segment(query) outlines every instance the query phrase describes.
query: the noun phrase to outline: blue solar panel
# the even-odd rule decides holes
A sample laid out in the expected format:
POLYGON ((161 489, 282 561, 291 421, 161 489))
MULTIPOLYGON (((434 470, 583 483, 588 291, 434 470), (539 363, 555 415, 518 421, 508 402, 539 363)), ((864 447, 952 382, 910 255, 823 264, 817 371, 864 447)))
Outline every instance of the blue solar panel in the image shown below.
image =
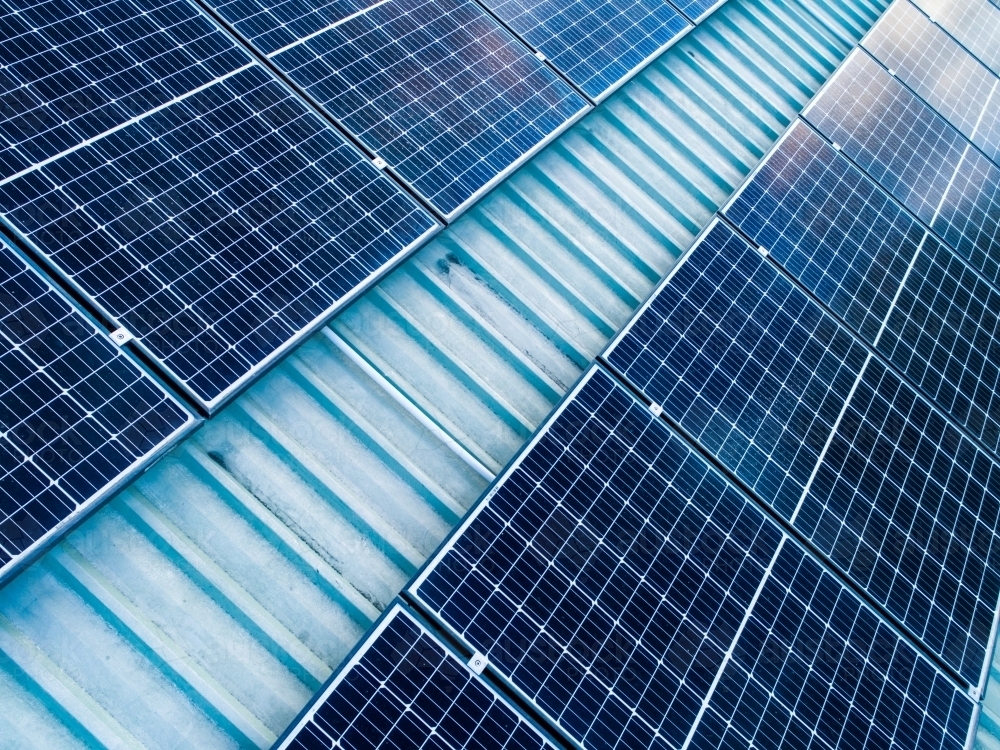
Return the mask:
POLYGON ((611 352, 608 359, 711 453, 719 455, 738 477, 787 518, 792 515, 868 353, 865 347, 723 224, 717 224, 697 249, 673 271, 670 279, 611 352))
POLYGON ((322 692, 277 746, 278 750, 372 749, 479 750, 540 750, 553 746, 467 667, 443 646, 417 621, 396 603, 322 692))
POLYGON ((934 24, 910 2, 903 0, 892 4, 880 20, 863 40, 863 45, 869 52, 995 161, 1000 160, 1000 79, 938 26, 934 24))
POLYGON ((983 669, 1000 589, 1000 571, 995 563, 998 548, 996 530, 1000 483, 996 464, 877 359, 871 359, 816 472, 811 491, 804 496, 794 525, 923 641, 975 686, 983 669))
POLYGON ((996 73, 1000 76, 1000 10, 988 0, 914 0, 914 3, 934 21, 996 73))
POLYGON ((839 568, 973 685, 980 681, 1000 590, 1000 539, 996 532, 1000 507, 1000 467, 863 346, 727 226, 719 222, 687 256, 630 327, 608 348, 608 361, 759 496, 812 541, 839 568))
POLYGON ((413 594, 474 648, 487 655, 493 668, 585 748, 796 747, 922 746, 961 749, 969 732, 973 702, 795 542, 681 439, 603 371, 595 368, 410 587, 413 594))
POLYGON ((219 31, 187 1, 120 0, 80 2, 74 7, 51 3, 32 3, 6 0, 0 4, 0 78, 0 179, 5 178, 149 111, 248 62, 247 56, 233 45, 221 41, 219 31))
POLYGON ((118 350, 108 337, 72 307, 41 276, 7 247, 0 243, 0 579, 77 516, 103 498, 194 424, 193 418, 157 384, 118 350))
POLYGON ((856 50, 847 59, 803 113, 803 117, 832 142, 839 144, 850 158, 924 222, 931 224, 952 177, 968 145, 967 141, 930 107, 861 50, 856 50))
POLYGON ((868 342, 874 342, 925 230, 916 220, 806 125, 796 122, 724 210, 726 216, 774 258, 803 285, 868 342))
MULTIPOLYGON (((155 37, 164 62, 141 60, 140 68, 166 71, 167 61, 181 66, 169 100, 151 99, 154 107, 84 140, 89 130, 63 128, 57 154, 0 179, 0 211, 8 222, 115 323, 131 331, 139 345, 209 409, 216 407, 288 347, 436 229, 438 224, 409 196, 220 31, 206 32, 204 19, 189 22, 204 34, 189 43, 218 68, 226 61, 227 72, 206 82, 205 66, 190 66, 181 33, 155 37)), ((50 24, 36 33, 58 50, 75 45, 85 48, 91 35, 116 37, 117 25, 96 34, 68 6, 46 6, 50 24)), ((124 29, 152 27, 158 19, 155 6, 133 0, 113 7, 124 29)), ((51 71, 26 66, 18 73, 27 90, 44 103, 51 71)), ((120 87, 101 80, 91 86, 112 100, 120 87)), ((91 24, 106 23, 111 11, 96 5, 91 24)), ((77 71, 68 55, 51 60, 77 71)))
POLYGON ((848 749, 874 747, 957 747, 970 724, 969 704, 941 674, 935 674, 927 662, 917 657, 912 647, 822 569, 811 556, 788 543, 777 558, 754 611, 721 678, 705 716, 691 742, 691 748, 748 747, 747 739, 753 737, 757 747, 836 747, 848 749))
POLYGON ((994 284, 1000 284, 1000 169, 975 148, 969 146, 952 180, 950 188, 945 196, 932 229, 945 240, 964 258, 994 284))
POLYGON ((1000 293, 954 255, 950 249, 928 234, 897 299, 878 343, 877 349, 938 406, 995 453, 1000 452, 1000 293))
POLYGON ((803 114, 823 135, 842 147, 844 152, 937 233, 992 282, 1000 282, 1000 169, 930 107, 859 50, 851 56, 803 114))
POLYGON ((382 0, 352 13, 353 5, 300 2, 296 22, 279 35, 273 28, 277 13, 288 13, 288 5, 273 9, 265 0, 216 5, 227 21, 251 34, 247 39, 445 216, 452 218, 548 139, 589 108, 587 102, 473 0, 382 0), (277 47, 293 29, 297 38, 277 47))
POLYGON ((769 249, 771 256, 856 332, 898 367, 927 397, 992 450, 1000 449, 1000 401, 994 362, 998 361, 996 316, 1000 313, 1000 299, 987 281, 924 229, 910 216, 805 125, 795 125, 724 212, 757 243, 769 249))
POLYGON ((600 100, 661 52, 691 25, 668 3, 655 0, 487 0, 483 3, 535 49, 539 50, 562 72, 594 100, 600 100))

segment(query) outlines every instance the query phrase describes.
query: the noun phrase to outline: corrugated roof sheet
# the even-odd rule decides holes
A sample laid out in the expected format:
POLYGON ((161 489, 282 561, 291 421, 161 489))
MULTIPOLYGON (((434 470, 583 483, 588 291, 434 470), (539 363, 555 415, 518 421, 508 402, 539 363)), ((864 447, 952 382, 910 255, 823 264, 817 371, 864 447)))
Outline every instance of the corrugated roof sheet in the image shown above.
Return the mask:
POLYGON ((0 747, 268 747, 376 617, 608 340, 881 12, 882 0, 733 0, 469 212, 0 593, 0 747))

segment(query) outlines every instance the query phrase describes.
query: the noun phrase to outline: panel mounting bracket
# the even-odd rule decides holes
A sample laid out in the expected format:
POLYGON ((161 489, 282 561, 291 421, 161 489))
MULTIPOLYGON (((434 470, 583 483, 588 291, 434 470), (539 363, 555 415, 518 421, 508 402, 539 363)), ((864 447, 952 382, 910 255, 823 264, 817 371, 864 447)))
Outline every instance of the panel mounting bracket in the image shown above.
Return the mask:
POLYGON ((488 664, 488 660, 486 656, 477 651, 476 651, 468 662, 468 666, 475 674, 480 675, 482 674, 488 664))
POLYGON ((121 327, 109 334, 109 336, 114 343, 119 346, 123 346, 134 339, 133 334, 125 328, 121 327))

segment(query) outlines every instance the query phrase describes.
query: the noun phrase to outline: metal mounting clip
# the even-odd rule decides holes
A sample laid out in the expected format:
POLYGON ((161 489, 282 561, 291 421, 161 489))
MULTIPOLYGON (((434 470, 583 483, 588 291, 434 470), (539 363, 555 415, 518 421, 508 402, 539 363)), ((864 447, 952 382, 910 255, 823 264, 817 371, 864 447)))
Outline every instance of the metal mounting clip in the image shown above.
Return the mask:
POLYGON ((109 335, 112 341, 119 346, 123 346, 135 338, 132 333, 123 327, 110 333, 109 335))
POLYGON ((469 668, 477 675, 481 675, 488 664, 488 660, 486 656, 477 651, 476 651, 468 663, 469 668))

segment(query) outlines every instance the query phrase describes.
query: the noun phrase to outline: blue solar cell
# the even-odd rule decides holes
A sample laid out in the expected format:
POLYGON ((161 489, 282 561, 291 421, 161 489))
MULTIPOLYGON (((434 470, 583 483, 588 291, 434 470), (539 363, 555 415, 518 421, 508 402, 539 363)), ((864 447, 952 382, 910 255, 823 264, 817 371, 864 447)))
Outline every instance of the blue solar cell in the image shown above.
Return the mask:
POLYGON ((74 309, 39 274, 9 249, 0 243, 0 578, 28 555, 57 528, 64 528, 71 517, 103 498, 194 424, 193 418, 154 381, 124 356, 101 331, 74 309))
POLYGON ((539 50, 563 73, 593 99, 601 99, 630 77, 634 72, 657 55, 691 25, 671 4, 651 0, 488 0, 483 3, 535 49, 539 50))
POLYGON ((720 223, 694 248, 633 323, 608 349, 607 360, 766 502, 804 534, 840 569, 973 685, 980 680, 1000 588, 1000 538, 996 533, 1000 503, 1000 466, 864 347, 727 226, 720 223))
POLYGON ((858 334, 898 367, 926 396, 995 453, 1000 446, 1000 399, 996 398, 997 376, 993 363, 998 358, 996 314, 1000 314, 1000 299, 987 281, 924 229, 910 216, 805 125, 795 125, 727 208, 725 214, 755 241, 769 249, 772 257, 858 334))
POLYGON ((803 112, 803 117, 832 142, 840 145, 848 156, 925 223, 932 224, 954 173, 968 145, 967 141, 936 112, 861 50, 856 50, 842 65, 813 101, 803 112))
POLYGON ((944 31, 933 23, 910 2, 894 2, 863 40, 863 45, 869 52, 995 161, 1000 160, 1000 79, 944 31))
MULTIPOLYGON (((153 107, 93 136, 81 129, 65 130, 57 154, 0 179, 0 213, 111 319, 135 335, 138 343, 207 408, 216 408, 284 350, 436 229, 438 225, 416 202, 219 30, 186 41, 184 35, 203 31, 204 20, 183 18, 166 33, 152 36, 163 59, 188 66, 185 43, 211 59, 215 74, 226 61, 229 70, 207 81, 206 65, 190 65, 179 73, 166 101, 143 95, 153 107)), ((112 8, 124 29, 148 29, 165 18, 131 1, 112 8)), ((51 21, 47 33, 55 38, 63 27, 78 31, 81 46, 92 36, 70 6, 46 6, 51 21)), ((34 75, 32 92, 43 92, 48 77, 42 69, 24 68, 20 76, 34 75)), ((162 68, 157 60, 136 58, 141 70, 162 68)), ((51 61, 75 69, 68 53, 51 61)), ((102 6, 93 11, 97 22, 112 12, 102 6)))
POLYGON ((600 369, 594 369, 412 585, 411 592, 456 633, 488 657, 493 668, 585 748, 652 748, 809 745, 834 748, 884 744, 961 748, 969 731, 973 702, 795 542, 669 428, 600 369))
POLYGON ((360 749, 365 748, 448 750, 494 748, 498 750, 540 750, 553 746, 479 678, 440 643, 400 605, 394 604, 353 656, 277 746, 278 750, 360 749))
POLYGON ((473 0, 382 0, 352 13, 347 4, 302 3, 297 7, 302 18, 293 25, 297 38, 277 47, 285 38, 272 31, 275 11, 263 0, 216 5, 228 22, 251 33, 254 19, 261 19, 260 31, 247 39, 402 178, 448 218, 453 217, 510 169, 589 107, 587 102, 473 0))

